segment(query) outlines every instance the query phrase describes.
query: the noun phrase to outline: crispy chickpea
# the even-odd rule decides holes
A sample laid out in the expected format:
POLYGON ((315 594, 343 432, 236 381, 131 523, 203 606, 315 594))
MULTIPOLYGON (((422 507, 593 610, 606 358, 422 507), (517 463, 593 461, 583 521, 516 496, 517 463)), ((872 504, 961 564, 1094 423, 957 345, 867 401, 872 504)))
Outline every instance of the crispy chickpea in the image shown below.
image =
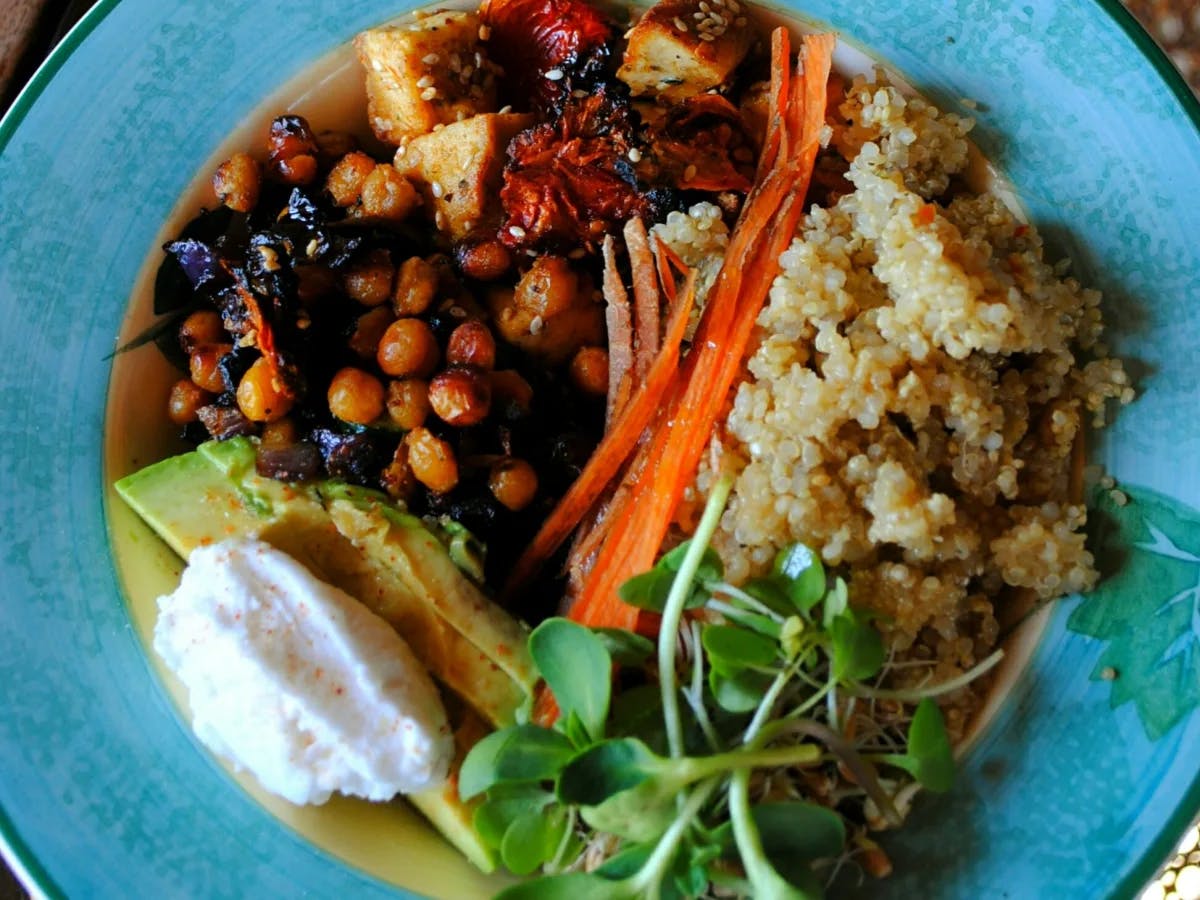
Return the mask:
POLYGON ((383 372, 394 377, 414 376, 425 377, 432 373, 438 364, 439 350, 433 331, 425 321, 413 318, 403 318, 397 320, 387 327, 379 343, 376 355, 377 362, 383 372))
POLYGON ((455 249, 455 257, 462 272, 468 277, 482 281, 490 281, 499 278, 509 270, 512 264, 511 253, 498 240, 493 239, 461 244, 455 249))
POLYGON ((380 380, 370 373, 354 367, 345 367, 338 371, 331 381, 327 395, 330 412, 340 420, 356 424, 368 424, 378 418, 384 411, 384 389, 380 380))
POLYGON ((212 179, 213 188, 219 201, 229 208, 239 212, 248 213, 257 205, 261 184, 261 172, 259 163, 247 153, 236 153, 218 167, 212 179))
POLYGON ((326 179, 325 188, 332 198, 335 204, 341 207, 350 207, 359 201, 364 183, 376 166, 376 161, 366 154, 361 152, 351 152, 342 157, 331 169, 326 179))
POLYGON ((391 462, 380 472, 380 482, 386 493, 394 499, 403 500, 409 499, 417 486, 417 481, 414 475, 409 459, 409 447, 402 441, 396 449, 391 462))
POLYGON ((186 317, 180 327, 179 334, 180 345, 185 352, 190 353, 205 345, 219 343, 227 339, 224 333, 222 318, 217 312, 210 310, 202 310, 193 313, 186 317))
POLYGON ((392 381, 387 385, 386 406, 388 414, 393 423, 405 430, 412 430, 423 425, 430 411, 428 384, 424 380, 415 378, 407 378, 392 381))
POLYGON ((420 196, 415 187, 390 164, 383 163, 377 165, 363 181, 359 205, 352 210, 357 217, 389 222, 401 222, 419 205, 420 196))
POLYGON ((496 344, 491 331, 486 324, 478 320, 468 320, 455 328, 449 338, 446 350, 446 360, 449 365, 472 366, 479 369, 489 371, 495 367, 496 344))
POLYGON ((354 329, 348 341, 348 345, 355 354, 365 359, 374 359, 378 347, 382 337, 388 327, 394 320, 391 309, 386 306, 379 306, 359 316, 356 320, 354 329))
POLYGON ((273 447, 284 447, 295 443, 298 437, 297 429, 294 421, 286 416, 265 424, 260 435, 261 442, 264 446, 273 447))
POLYGON ((320 159, 328 163, 339 159, 357 150, 359 141, 349 132, 332 130, 325 130, 315 135, 315 141, 320 159))
POLYGON ((267 143, 271 172, 286 184, 301 185, 310 183, 316 176, 318 167, 316 156, 318 149, 316 140, 306 120, 298 116, 280 116, 273 120, 270 127, 267 143))
POLYGON ((408 460, 415 478, 435 493, 446 493, 458 484, 458 468, 453 449, 446 441, 438 438, 423 426, 409 432, 405 437, 404 441, 408 449, 408 460))
POLYGON ((192 351, 189 358, 189 371, 192 381, 201 388, 212 393, 220 393, 226 390, 224 379, 219 366, 221 359, 232 350, 232 345, 225 343, 207 344, 192 351))
POLYGON ((538 482, 536 473, 530 463, 517 458, 508 458, 493 465, 489 474, 489 488, 500 503, 512 511, 518 511, 529 505, 537 494, 538 482))
POLYGON ((501 415, 507 419, 516 419, 529 414, 532 408, 533 390, 527 381, 515 370, 500 370, 489 373, 493 397, 493 405, 501 410, 501 415))
POLYGON ((212 394, 202 389, 189 379, 181 379, 174 384, 170 391, 168 402, 168 415, 171 421, 178 425, 185 425, 197 419, 197 413, 200 408, 210 403, 212 399, 212 394))
POLYGON ((264 357, 259 357, 244 373, 237 387, 236 395, 238 407, 246 418, 256 422, 271 422, 284 416, 289 412, 294 402, 294 396, 280 384, 269 361, 264 357))
POLYGON ((393 298, 393 307, 397 315, 420 315, 427 311, 432 304, 436 294, 438 283, 438 273, 432 265, 420 257, 412 257, 401 264, 398 270, 393 298))
POLYGON ((348 269, 343 276, 343 286, 348 296, 365 306, 375 307, 384 303, 392 296, 392 283, 396 272, 387 249, 379 249, 369 253, 367 257, 348 269))
POLYGON ((432 379, 429 384, 428 397, 431 410, 448 424, 463 427, 477 424, 487 417, 491 403, 491 385, 485 373, 469 367, 452 366, 432 379))
POLYGON ((583 347, 573 356, 569 369, 569 375, 574 385, 582 392, 597 396, 605 396, 608 390, 609 362, 607 351, 599 347, 583 347))

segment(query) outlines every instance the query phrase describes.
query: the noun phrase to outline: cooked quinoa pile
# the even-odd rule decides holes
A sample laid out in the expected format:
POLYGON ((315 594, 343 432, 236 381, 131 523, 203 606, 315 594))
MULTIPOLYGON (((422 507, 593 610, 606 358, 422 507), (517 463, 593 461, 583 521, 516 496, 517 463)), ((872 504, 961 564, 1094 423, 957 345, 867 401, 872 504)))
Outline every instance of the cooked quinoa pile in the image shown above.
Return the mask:
MULTIPOLYGON (((881 626, 899 658, 931 661, 932 666, 895 669, 895 681, 944 680, 965 671, 995 648, 1001 604, 1090 589, 1098 574, 1084 542, 1085 509, 1072 494, 1073 452, 1083 427, 1103 424, 1107 401, 1129 402, 1134 396, 1121 362, 1106 355, 1098 292, 1084 288, 1059 265, 1046 261, 1041 237, 991 193, 974 194, 963 185, 971 122, 903 94, 879 76, 852 82, 831 136, 832 147, 849 161, 848 188, 829 208, 813 208, 787 251, 759 321, 760 333, 728 418, 722 448, 740 472, 716 542, 732 579, 740 581, 766 571, 779 547, 802 540, 849 574, 851 603, 882 613, 881 626)), ((722 249, 724 235, 714 229, 710 210, 695 208, 657 231, 690 263, 722 249)), ((946 712, 951 732, 961 734, 975 700, 960 695, 946 712)), ((697 486, 702 494, 712 476, 703 468, 697 486)))

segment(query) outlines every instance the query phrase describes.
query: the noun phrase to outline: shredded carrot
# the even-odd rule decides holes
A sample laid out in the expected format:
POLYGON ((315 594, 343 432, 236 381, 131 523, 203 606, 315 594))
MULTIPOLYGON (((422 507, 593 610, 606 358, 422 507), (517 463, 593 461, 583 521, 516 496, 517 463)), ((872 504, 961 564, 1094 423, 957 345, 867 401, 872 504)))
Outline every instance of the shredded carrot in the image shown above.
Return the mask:
POLYGON ((624 403, 623 393, 627 391, 629 384, 626 378, 633 364, 633 340, 632 321, 629 298, 617 267, 613 237, 609 235, 605 238, 601 248, 604 261, 603 282, 603 293, 606 303, 606 325, 608 337, 609 369, 609 381, 606 408, 606 423, 611 424, 624 403))
POLYGON ((623 512, 613 524, 590 575, 570 612, 573 619, 592 626, 637 627, 638 613, 619 599, 618 588, 629 578, 652 567, 675 510, 694 477, 704 447, 720 417, 741 368, 756 319, 778 270, 778 258, 791 240, 802 216, 825 118, 826 91, 835 39, 830 35, 804 37, 804 69, 792 83, 788 66, 789 49, 786 34, 777 29, 772 41, 772 109, 778 111, 769 130, 767 152, 774 156, 748 199, 702 317, 697 336, 664 413, 640 455, 644 460, 623 512))
POLYGON ((634 297, 634 330, 635 334, 634 363, 635 377, 640 380, 645 377, 658 351, 661 324, 660 317, 660 295, 658 287, 658 276, 654 263, 645 226, 641 219, 635 217, 626 222, 623 231, 631 268, 634 297))
POLYGON ((557 550, 591 508, 631 454, 643 432, 655 416, 666 392, 677 373, 682 341, 695 296, 695 276, 691 275, 681 298, 672 311, 664 344, 646 376, 596 448, 579 476, 568 490, 515 565, 503 592, 509 596, 527 582, 547 559, 557 550))
POLYGON ((671 269, 671 260, 669 254, 673 254, 666 242, 653 235, 651 241, 655 264, 664 295, 669 305, 673 304, 676 298, 676 287, 674 275, 671 269))

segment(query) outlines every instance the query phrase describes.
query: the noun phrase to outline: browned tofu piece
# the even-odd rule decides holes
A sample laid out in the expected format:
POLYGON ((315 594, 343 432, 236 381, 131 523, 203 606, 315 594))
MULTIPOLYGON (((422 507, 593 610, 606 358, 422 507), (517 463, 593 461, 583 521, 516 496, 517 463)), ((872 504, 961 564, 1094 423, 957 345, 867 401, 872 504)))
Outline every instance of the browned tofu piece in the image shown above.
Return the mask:
POLYGON ((456 122, 495 109, 495 68, 486 57, 486 44, 480 43, 480 19, 475 13, 439 11, 405 24, 381 27, 360 33, 355 40, 355 48, 366 75, 369 121, 377 138, 394 146, 429 132, 437 125, 456 122))
POLYGON ((647 11, 630 33, 618 77, 628 85, 635 96, 649 95, 676 102, 724 83, 749 50, 754 38, 753 25, 741 0, 662 0, 647 11))
POLYGON ((455 242, 465 237, 484 220, 499 224, 499 193, 508 142, 519 132, 533 123, 531 114, 487 113, 448 125, 432 133, 416 138, 396 152, 395 168, 413 181, 424 196, 425 203, 439 230, 448 233, 455 242))

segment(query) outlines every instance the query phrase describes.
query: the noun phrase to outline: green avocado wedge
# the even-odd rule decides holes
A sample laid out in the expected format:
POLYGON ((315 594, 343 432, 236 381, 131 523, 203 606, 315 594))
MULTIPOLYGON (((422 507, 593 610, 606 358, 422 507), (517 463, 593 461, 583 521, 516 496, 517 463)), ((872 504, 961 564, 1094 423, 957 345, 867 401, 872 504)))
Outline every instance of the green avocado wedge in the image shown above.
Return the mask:
POLYGON ((421 519, 391 507, 380 493, 332 482, 315 485, 288 484, 257 475, 254 468, 255 446, 246 438, 203 444, 195 451, 168 458, 122 478, 114 485, 118 494, 185 561, 194 548, 234 537, 254 535, 295 558, 321 579, 346 591, 395 627, 430 673, 463 703, 450 703, 459 756, 446 787, 407 797, 472 863, 487 873, 495 869, 494 855, 479 839, 471 823, 475 804, 462 803, 457 794, 457 766, 471 745, 491 728, 510 725, 527 705, 537 676, 527 650, 527 631, 523 625, 487 598, 453 560, 447 547, 451 541, 421 519))

